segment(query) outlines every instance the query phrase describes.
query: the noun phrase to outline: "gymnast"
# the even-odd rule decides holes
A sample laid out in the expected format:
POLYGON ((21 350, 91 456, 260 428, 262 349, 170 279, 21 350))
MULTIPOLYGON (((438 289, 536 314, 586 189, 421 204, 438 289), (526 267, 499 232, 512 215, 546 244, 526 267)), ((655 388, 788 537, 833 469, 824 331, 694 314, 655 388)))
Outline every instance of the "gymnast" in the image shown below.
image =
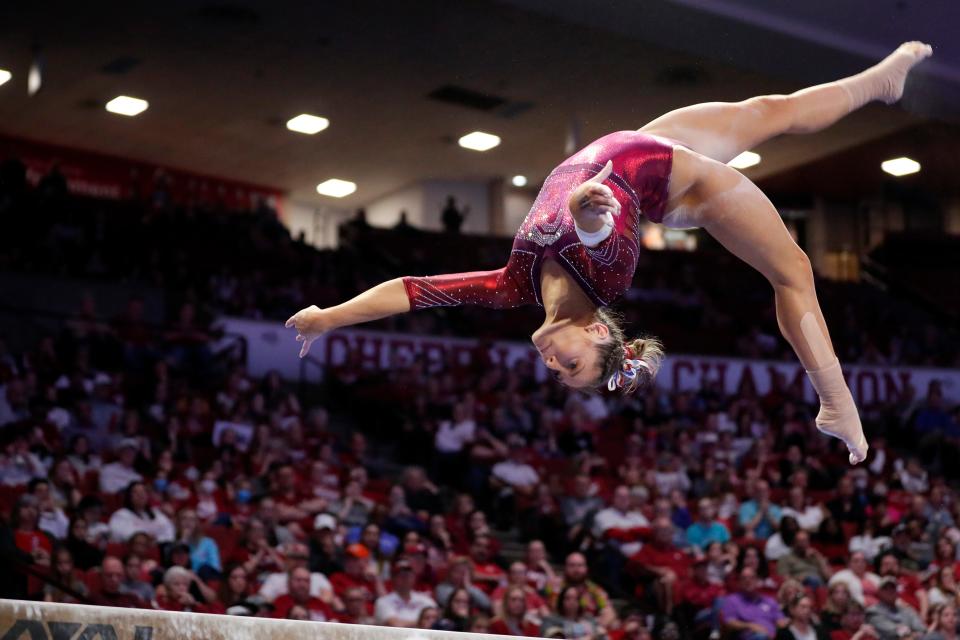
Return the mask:
POLYGON ((909 70, 932 53, 930 45, 908 41, 878 64, 856 75, 784 95, 765 95, 734 103, 711 102, 678 109, 660 117, 638 130, 614 132, 591 143, 552 170, 516 236, 507 265, 499 270, 424 277, 405 277, 387 281, 339 305, 324 310, 312 305, 294 314, 285 325, 297 328, 303 358, 314 340, 327 331, 417 309, 470 304, 501 309, 537 303, 546 312, 544 321, 531 338, 543 361, 559 381, 573 388, 606 388, 631 393, 653 381, 663 354, 661 343, 651 338, 626 340, 617 318, 608 307, 630 287, 638 259, 639 216, 672 228, 702 227, 732 253, 762 273, 774 288, 778 326, 804 367, 821 403, 816 422, 818 429, 845 442, 851 465, 865 460, 868 448, 855 403, 842 375, 817 298, 810 261, 792 239, 771 202, 752 182, 725 162, 777 135, 818 132, 873 100, 894 103, 900 99, 909 70))

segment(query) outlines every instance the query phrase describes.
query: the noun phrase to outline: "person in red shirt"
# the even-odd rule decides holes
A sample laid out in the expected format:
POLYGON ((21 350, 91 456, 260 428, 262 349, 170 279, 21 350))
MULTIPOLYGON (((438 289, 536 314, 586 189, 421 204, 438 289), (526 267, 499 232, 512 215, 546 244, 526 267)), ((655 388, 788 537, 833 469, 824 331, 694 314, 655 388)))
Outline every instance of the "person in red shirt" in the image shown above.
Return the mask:
POLYGON ((345 548, 344 570, 330 575, 330 581, 336 595, 342 599, 349 589, 356 588, 363 589, 371 607, 374 600, 378 597, 386 593, 383 583, 376 571, 375 566, 371 561, 370 551, 363 545, 358 543, 352 543, 345 548))
POLYGON ((678 591, 678 605, 689 609, 689 618, 693 619, 695 627, 701 628, 711 625, 714 617, 713 608, 715 600, 725 594, 725 589, 719 584, 710 581, 708 573, 709 559, 705 556, 696 560, 693 564, 692 578, 681 582, 678 591))
POLYGON ((491 634, 535 637, 539 637, 540 617, 527 609, 526 602, 527 596, 525 586, 512 585, 506 588, 503 592, 502 601, 495 607, 502 612, 491 621, 489 630, 491 634))
POLYGON ((132 608, 146 608, 147 604, 139 597, 131 593, 121 592, 121 586, 124 579, 124 566, 122 561, 114 556, 105 556, 100 569, 100 588, 91 598, 91 603, 96 605, 132 608))
MULTIPOLYGON (((11 520, 11 526, 13 530, 16 547, 25 553, 31 555, 35 564, 46 569, 50 567, 52 548, 51 540, 38 528, 39 510, 37 498, 30 494, 24 494, 18 500, 13 510, 11 520)), ((39 594, 43 588, 43 582, 34 576, 29 576, 27 582, 28 594, 39 594)))
POLYGON ((507 577, 502 568, 490 560, 490 541, 487 536, 481 535, 474 540, 470 547, 470 556, 473 567, 473 580, 479 588, 489 595, 507 577))
POLYGON ((653 535, 652 540, 630 559, 629 566, 631 572, 642 580, 653 579, 652 587, 661 611, 671 615, 676 596, 676 590, 679 583, 689 577, 690 557, 673 544, 673 526, 669 519, 661 516, 654 521, 652 531, 653 535))
POLYGON ((830 640, 876 640, 880 636, 873 626, 865 623, 865 612, 863 606, 854 600, 850 600, 847 604, 843 614, 840 619, 841 628, 830 632, 830 640))
POLYGON ((164 572, 163 589, 158 592, 156 600, 159 608, 169 611, 207 613, 223 613, 222 607, 200 603, 190 594, 190 587, 192 580, 191 572, 183 567, 174 565, 164 572))
POLYGON ((651 640, 652 636, 649 630, 644 624, 643 615, 637 611, 631 611, 625 617, 620 627, 609 631, 608 636, 609 640, 651 640))
POLYGON ((375 624, 375 619, 371 613, 367 590, 363 587, 356 586, 347 588, 342 598, 344 605, 344 611, 334 613, 334 621, 343 623, 354 624, 366 624, 371 625, 375 624))
POLYGON ((333 619, 333 612, 327 604, 318 598, 310 596, 311 573, 307 567, 295 567, 288 573, 288 593, 280 596, 274 601, 274 618, 287 618, 291 608, 298 605, 306 609, 308 613, 308 619, 314 621, 327 621, 333 619))
POLYGON ((495 616, 502 616, 504 611, 503 607, 505 602, 508 589, 518 587, 524 591, 526 610, 540 617, 549 615, 549 608, 544 600, 527 582, 527 564, 518 561, 512 563, 507 574, 507 583, 495 589, 491 597, 495 616))

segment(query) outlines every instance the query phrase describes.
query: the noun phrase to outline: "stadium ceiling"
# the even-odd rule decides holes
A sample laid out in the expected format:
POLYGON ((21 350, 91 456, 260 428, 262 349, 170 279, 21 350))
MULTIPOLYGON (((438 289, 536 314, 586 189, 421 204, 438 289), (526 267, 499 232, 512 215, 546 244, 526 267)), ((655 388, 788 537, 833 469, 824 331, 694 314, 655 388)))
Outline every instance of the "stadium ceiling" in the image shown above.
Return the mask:
POLYGON ((0 4, 0 67, 12 71, 15 79, 0 89, 0 133, 137 159, 285 189, 299 201, 332 203, 314 193, 315 184, 330 177, 350 179, 360 187, 341 204, 354 207, 421 179, 481 179, 524 174, 533 188, 564 155, 565 140, 574 121, 582 143, 612 130, 637 128, 665 111, 696 102, 741 99, 755 94, 785 92, 860 70, 906 38, 929 39, 937 49, 937 61, 908 85, 909 97, 902 107, 870 106, 826 133, 781 139, 758 148, 764 162, 745 173, 762 180, 960 110, 960 44, 949 39, 958 21, 942 14, 954 0, 857 0, 853 1, 721 0, 561 0, 275 1, 30 3, 14 0, 0 4), (133 119, 107 113, 102 105, 121 93, 149 100, 150 109, 133 119), (498 134, 503 144, 486 154, 461 149, 455 140, 476 129, 498 134), (329 118, 329 128, 312 137, 287 131, 284 122, 303 112, 329 118), (38 54, 43 66, 43 89, 31 98, 26 93, 27 69, 38 54))

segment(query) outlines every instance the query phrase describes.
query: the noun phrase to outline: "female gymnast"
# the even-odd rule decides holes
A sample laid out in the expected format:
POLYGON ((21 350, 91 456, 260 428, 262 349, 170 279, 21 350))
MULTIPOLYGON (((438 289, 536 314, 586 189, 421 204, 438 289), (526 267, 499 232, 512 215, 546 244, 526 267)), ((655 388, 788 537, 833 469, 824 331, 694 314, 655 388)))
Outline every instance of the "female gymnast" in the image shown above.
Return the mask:
POLYGON ((637 261, 639 215, 672 228, 702 227, 731 252, 761 272, 774 288, 778 326, 802 363, 820 400, 817 428, 846 442, 851 465, 864 460, 868 449, 855 403, 842 375, 816 295, 810 262, 788 233, 771 201, 748 179, 724 163, 778 134, 818 132, 874 99, 890 104, 900 99, 909 70, 933 52, 929 45, 908 41, 878 64, 856 75, 786 95, 765 95, 734 103, 704 103, 672 111, 636 131, 615 132, 593 142, 552 170, 516 236, 507 266, 495 271, 394 279, 381 284, 340 305, 323 310, 311 305, 292 316, 285 326, 297 328, 303 358, 316 338, 330 330, 423 308, 472 304, 500 309, 535 303, 544 308, 545 320, 531 337, 545 364, 563 384, 578 388, 609 387, 629 394, 653 380, 663 354, 661 344, 652 338, 626 340, 617 320, 607 307, 630 287, 637 261))

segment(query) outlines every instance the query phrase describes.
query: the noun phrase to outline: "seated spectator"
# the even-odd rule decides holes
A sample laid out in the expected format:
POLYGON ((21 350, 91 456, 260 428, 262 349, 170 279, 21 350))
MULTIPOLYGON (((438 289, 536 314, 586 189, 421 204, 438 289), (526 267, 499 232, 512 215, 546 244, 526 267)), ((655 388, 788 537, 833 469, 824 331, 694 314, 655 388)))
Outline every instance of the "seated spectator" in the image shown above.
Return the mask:
POLYGON ((196 512, 192 509, 187 508, 180 510, 177 514, 176 539, 188 545, 190 549, 190 560, 192 570, 202 576, 214 576, 219 575, 222 569, 219 548, 216 542, 211 538, 203 534, 196 512))
POLYGON ((77 603, 88 596, 88 590, 87 586, 80 577, 75 567, 70 551, 64 547, 58 547, 53 551, 50 574, 50 582, 45 584, 43 592, 43 599, 48 602, 69 603, 77 603), (61 590, 61 586, 69 589, 71 593, 61 590))
POLYGON ((799 524, 795 518, 791 516, 786 515, 781 518, 779 529, 768 538, 764 545, 764 555, 769 562, 777 562, 781 558, 789 554, 794 543, 796 535, 800 528, 799 524))
POLYGON ((450 595, 444 608, 442 615, 433 627, 445 631, 457 631, 461 632, 466 631, 469 627, 472 612, 470 596, 466 589, 456 587, 450 595))
POLYGON ((687 528, 686 533, 687 544, 703 551, 709 544, 714 542, 725 543, 730 540, 730 533, 726 526, 716 518, 716 507, 713 499, 704 497, 698 501, 698 509, 696 521, 687 528))
POLYGON ((545 618, 541 624, 540 632, 542 636, 549 638, 561 638, 576 639, 593 638, 598 632, 597 622, 586 612, 578 589, 573 586, 565 586, 559 593, 556 601, 556 605, 551 615, 545 618))
POLYGON ((640 510, 632 508, 632 501, 629 488, 621 484, 614 491, 611 506, 601 510, 593 518, 593 532, 595 537, 605 540, 607 544, 618 550, 623 557, 627 558, 639 551, 642 545, 640 541, 641 536, 650 526, 649 521, 640 510))
POLYGON ((813 602, 809 595, 802 593, 796 596, 788 607, 788 619, 786 624, 778 629, 774 640, 827 640, 829 636, 825 631, 813 623, 813 602))
POLYGON ((103 550, 87 541, 87 521, 81 516, 75 516, 71 522, 64 545, 71 553, 77 567, 81 570, 85 571, 101 564, 104 554, 103 550))
POLYGON ((214 613, 218 612, 215 607, 200 602, 191 594, 190 589, 193 578, 190 571, 180 566, 172 566, 164 573, 162 591, 158 591, 156 601, 159 608, 170 611, 206 613, 214 613))
POLYGON ((931 608, 931 624, 927 634, 923 636, 923 640, 956 640, 958 637, 958 624, 957 607, 956 603, 945 603, 931 608))
POLYGON ((685 617, 691 618, 695 629, 708 627, 714 631, 714 607, 717 599, 724 595, 725 590, 722 583, 711 582, 708 573, 709 561, 707 557, 701 557, 693 563, 692 576, 678 585, 678 600, 677 605, 685 610, 685 617))
POLYGON ((820 608, 818 617, 815 611, 815 618, 819 617, 819 626, 828 634, 841 627, 841 619, 849 604, 854 601, 846 583, 842 582, 829 582, 827 597, 824 603, 820 608))
POLYGON ((841 625, 839 629, 835 630, 830 633, 830 640, 877 640, 879 636, 876 630, 870 625, 865 622, 865 611, 863 606, 854 599, 847 606, 842 615, 840 621, 841 625))
POLYGON ((960 601, 955 571, 953 567, 945 567, 938 570, 934 575, 931 581, 931 585, 927 592, 927 599, 930 607, 937 605, 942 605, 950 603, 955 604, 960 601))
POLYGON ((149 576, 144 570, 144 563, 139 555, 132 553, 128 553, 124 559, 124 579, 120 588, 122 592, 133 594, 139 598, 144 602, 149 603, 153 601, 155 597, 155 591, 150 581, 149 576))
POLYGON ((863 496, 857 492, 853 477, 849 474, 845 474, 838 482, 836 491, 837 496, 827 503, 827 507, 834 519, 838 521, 841 525, 848 524, 858 527, 862 527, 866 520, 865 501, 863 496))
POLYGON ((90 599, 92 604, 107 606, 133 608, 144 608, 149 605, 135 595, 122 591, 122 586, 125 576, 123 562, 115 556, 105 556, 100 569, 100 585, 99 590, 91 595, 90 599))
POLYGON ((867 563, 867 559, 862 551, 856 551, 850 554, 850 561, 846 569, 842 569, 831 576, 829 584, 833 585, 838 582, 843 582, 850 591, 850 596, 864 607, 872 606, 877 603, 877 590, 880 586, 880 576, 870 571, 870 567, 867 563))
POLYGON ((377 599, 375 606, 375 617, 377 624, 396 627, 412 627, 416 624, 422 609, 429 606, 436 607, 436 603, 429 595, 413 591, 414 582, 416 578, 412 566, 408 560, 401 558, 394 563, 392 568, 393 590, 377 599))
POLYGON ((928 609, 927 593, 917 578, 909 572, 902 570, 896 554, 892 551, 884 551, 876 560, 881 585, 884 578, 892 578, 897 586, 897 597, 918 614, 923 619, 928 609))
POLYGON ((107 494, 116 494, 128 488, 132 483, 142 481, 144 477, 134 469, 134 465, 137 455, 139 443, 136 439, 122 439, 115 449, 117 457, 116 461, 103 465, 99 471, 100 492, 107 494))
POLYGON ((916 610, 907 604, 898 601, 898 582, 894 576, 884 576, 881 580, 877 594, 878 603, 868 608, 867 613, 867 621, 877 632, 880 640, 896 640, 900 639, 917 640, 925 633, 926 628, 916 610))
POLYGON ((542 617, 549 613, 549 608, 543 598, 527 583, 527 576, 528 570, 526 564, 519 562, 512 562, 507 573, 507 582, 495 590, 492 595, 493 609, 495 616, 503 616, 502 608, 507 591, 515 587, 523 591, 525 599, 525 610, 536 616, 542 617))
POLYGON ((335 613, 334 618, 337 622, 356 624, 366 624, 370 625, 375 624, 375 619, 370 613, 370 602, 367 591, 361 587, 349 587, 341 597, 344 604, 343 611, 335 613))
POLYGON ((779 525, 782 514, 780 507, 770 501, 770 491, 769 484, 764 480, 759 480, 754 483, 754 489, 750 499, 741 504, 738 515, 739 524, 744 529, 746 537, 761 540, 765 540, 772 535, 779 525))
POLYGON ((778 574, 782 577, 795 579, 801 581, 804 585, 815 588, 825 584, 831 575, 832 571, 825 557, 817 550, 811 546, 808 532, 801 530, 796 533, 793 545, 790 552, 778 560, 777 564, 778 574))
POLYGON ((556 613, 559 609, 558 603, 562 593, 572 587, 578 595, 584 613, 596 619, 599 624, 605 627, 611 627, 616 621, 616 613, 611 605, 607 593, 601 586, 589 579, 589 572, 586 557, 577 551, 568 555, 565 562, 563 574, 560 578, 559 584, 548 584, 545 592, 552 611, 556 613))
POLYGON ((652 539, 636 554, 630 560, 629 569, 641 580, 653 579, 652 587, 659 609, 668 615, 672 613, 675 594, 680 582, 689 578, 691 557, 673 545, 673 524, 665 517, 661 517, 653 522, 652 539))
POLYGON ((208 604, 216 602, 216 591, 205 582, 191 569, 190 552, 189 546, 180 542, 175 542, 165 548, 166 567, 178 566, 187 571, 186 575, 190 578, 188 588, 192 596, 201 604, 208 604))
POLYGON ((561 509, 565 524, 568 529, 568 539, 573 540, 579 536, 588 517, 593 515, 603 508, 603 502, 594 492, 593 484, 589 475, 581 474, 574 477, 572 492, 561 499, 561 509))
POLYGON ((58 541, 66 538, 69 526, 69 521, 62 509, 55 505, 50 486, 50 482, 45 478, 34 478, 28 485, 27 492, 35 498, 39 516, 38 521, 38 528, 46 532, 58 541))
POLYGON ((246 601, 252 593, 252 585, 246 569, 241 565, 228 565, 224 573, 224 578, 220 583, 217 595, 217 601, 227 610, 246 601))
MULTIPOLYGON (((36 498, 30 494, 24 494, 17 501, 10 518, 10 526, 13 532, 15 546, 21 551, 31 556, 34 563, 46 567, 50 566, 53 545, 49 537, 37 528, 39 514, 36 498)), ((32 577, 28 582, 28 588, 31 594, 40 590, 43 586, 32 577)))
POLYGON ((533 589, 539 593, 545 593, 549 583, 554 582, 558 579, 549 561, 546 548, 544 544, 541 540, 531 540, 527 545, 525 561, 527 568, 527 582, 533 589))
POLYGON ((307 619, 314 621, 325 621, 333 619, 333 613, 329 605, 322 600, 311 595, 311 586, 312 576, 308 568, 304 566, 296 566, 288 572, 288 592, 277 597, 274 603, 274 617, 281 618, 286 618, 291 608, 295 606, 303 607, 308 613, 307 619))
POLYGON ((507 439, 508 449, 507 458, 495 464, 491 470, 490 477, 491 487, 496 494, 496 512, 500 514, 501 524, 509 525, 513 518, 517 505, 517 496, 528 498, 532 497, 540 479, 535 469, 526 462, 528 455, 523 437, 512 433, 507 439))
POLYGON ((352 480, 346 484, 342 498, 330 504, 329 511, 335 515, 338 521, 348 526, 362 526, 367 523, 375 505, 373 501, 363 495, 362 484, 352 480))
POLYGON ((797 522, 800 528, 810 533, 816 532, 824 518, 824 508, 820 505, 809 504, 804 489, 799 486, 794 486, 789 489, 787 503, 783 508, 782 513, 784 517, 789 516, 794 518, 797 522))
POLYGON ((624 617, 623 622, 619 629, 615 629, 608 631, 608 636, 610 640, 652 640, 652 636, 650 630, 645 626, 644 617, 639 611, 630 611, 624 617))
POLYGON ((538 637, 542 616, 529 610, 527 604, 527 593, 524 586, 512 585, 503 590, 501 600, 495 607, 500 613, 490 622, 490 633, 504 635, 538 637))
POLYGON ((140 481, 133 481, 127 488, 124 495, 123 507, 112 514, 109 521, 110 536, 113 541, 120 542, 126 542, 134 533, 145 532, 161 543, 174 541, 175 531, 173 523, 160 511, 149 507, 149 496, 145 484, 140 481))
POLYGON ((369 551, 366 547, 358 543, 353 543, 346 547, 344 555, 344 571, 335 573, 330 576, 330 582, 336 596, 342 599, 349 589, 360 588, 365 592, 368 602, 372 603, 375 599, 386 592, 382 580, 377 572, 369 551))
MULTIPOLYGON (((470 546, 470 558, 472 566, 472 578, 484 593, 489 594, 507 577, 501 567, 491 560, 491 539, 486 535, 479 535, 470 546)), ((489 610, 489 602, 486 610, 489 610)))
POLYGON ((491 611, 491 600, 487 593, 473 583, 473 563, 469 558, 461 557, 455 557, 449 562, 446 578, 436 586, 435 593, 437 601, 441 606, 446 607, 452 593, 459 589, 465 590, 469 598, 471 608, 486 611, 491 611))
POLYGON ((439 610, 435 607, 424 607, 421 611, 415 626, 420 629, 434 629, 440 618, 439 610))
POLYGON ((757 590, 758 584, 755 570, 745 566, 739 573, 738 589, 723 599, 721 607, 721 619, 724 628, 735 637, 741 640, 760 640, 774 637, 777 629, 785 620, 780 607, 772 597, 761 595, 757 590))
MULTIPOLYGON (((273 602, 280 596, 289 592, 289 586, 288 579, 294 569, 299 567, 308 568, 309 554, 306 544, 293 542, 284 544, 280 551, 285 570, 272 573, 265 578, 258 593, 269 602, 273 602)), ((328 604, 334 603, 335 596, 330 581, 321 573, 311 571, 309 594, 328 604)))

